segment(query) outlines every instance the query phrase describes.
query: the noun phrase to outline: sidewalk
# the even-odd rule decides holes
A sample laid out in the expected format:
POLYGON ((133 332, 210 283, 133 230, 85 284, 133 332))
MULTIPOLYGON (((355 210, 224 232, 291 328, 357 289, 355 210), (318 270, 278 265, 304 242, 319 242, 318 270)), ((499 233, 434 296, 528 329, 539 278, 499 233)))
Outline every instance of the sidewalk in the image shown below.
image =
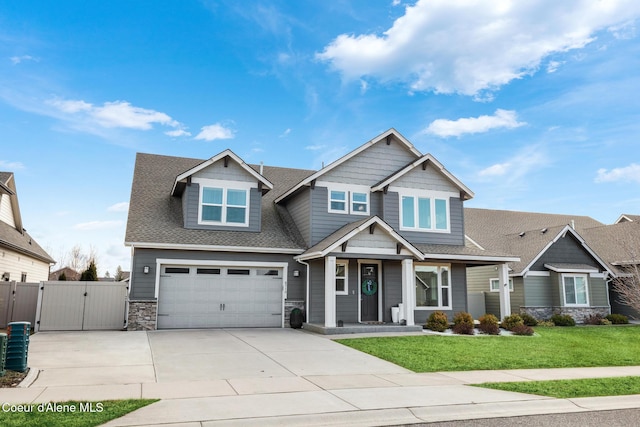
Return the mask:
POLYGON ((76 399, 87 401, 126 398, 159 398, 163 400, 110 422, 105 426, 153 426, 157 425, 194 426, 236 425, 373 426, 541 414, 564 413, 617 409, 640 408, 640 395, 627 396, 571 399, 558 399, 471 387, 467 385, 485 382, 591 378, 640 375, 640 367, 613 367, 609 368, 579 368, 425 373, 421 374, 409 373, 370 375, 346 375, 231 379, 227 380, 176 382, 169 383, 139 382, 124 384, 85 386, 20 387, 15 389, 0 389, 0 402, 44 402, 76 399))

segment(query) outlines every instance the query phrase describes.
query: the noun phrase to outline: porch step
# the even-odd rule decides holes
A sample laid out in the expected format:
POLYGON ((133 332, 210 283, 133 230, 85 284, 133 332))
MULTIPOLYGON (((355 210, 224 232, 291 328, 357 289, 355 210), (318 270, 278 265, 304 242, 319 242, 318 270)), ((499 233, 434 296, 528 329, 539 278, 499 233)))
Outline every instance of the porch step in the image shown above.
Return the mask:
POLYGON ((386 333, 409 332, 419 332, 423 329, 421 325, 415 325, 411 326, 388 323, 384 324, 346 324, 341 327, 327 327, 317 324, 303 323, 303 329, 319 334, 330 335, 345 334, 368 333, 386 333))

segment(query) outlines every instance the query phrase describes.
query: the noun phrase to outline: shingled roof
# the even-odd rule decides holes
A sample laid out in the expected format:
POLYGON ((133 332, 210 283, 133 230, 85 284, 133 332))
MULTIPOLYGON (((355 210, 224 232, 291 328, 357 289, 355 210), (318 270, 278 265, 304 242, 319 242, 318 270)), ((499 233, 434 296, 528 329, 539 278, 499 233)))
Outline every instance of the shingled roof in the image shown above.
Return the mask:
POLYGON ((18 206, 17 193, 14 180, 14 174, 11 172, 0 172, 0 193, 4 193, 9 197, 11 197, 14 219, 16 226, 12 226, 0 220, 0 245, 48 263, 52 263, 56 262, 49 255, 23 228, 18 206))
POLYGON ((576 231, 576 235, 581 236, 584 230, 604 225, 598 221, 588 216, 553 214, 471 208, 464 208, 465 234, 482 247, 513 254, 520 256, 520 262, 509 263, 512 271, 517 274, 522 274, 525 270, 547 246, 551 244, 566 227, 576 231))
MULTIPOLYGON (((277 248, 302 252, 305 248, 305 244, 285 207, 275 205, 274 200, 285 192, 316 171, 264 166, 262 175, 274 185, 274 189, 262 196, 262 215, 261 232, 196 230, 184 228, 181 199, 170 195, 177 176, 203 163, 202 159, 176 157, 139 153, 136 160, 125 240, 126 245, 157 247, 246 247, 266 250, 277 248)), ((249 165, 256 171, 260 170, 259 165, 249 165)))
POLYGON ((583 235, 591 247, 600 255, 613 271, 622 272, 618 267, 631 263, 636 263, 640 262, 640 221, 625 221, 610 225, 605 225, 588 229, 583 231, 583 235))

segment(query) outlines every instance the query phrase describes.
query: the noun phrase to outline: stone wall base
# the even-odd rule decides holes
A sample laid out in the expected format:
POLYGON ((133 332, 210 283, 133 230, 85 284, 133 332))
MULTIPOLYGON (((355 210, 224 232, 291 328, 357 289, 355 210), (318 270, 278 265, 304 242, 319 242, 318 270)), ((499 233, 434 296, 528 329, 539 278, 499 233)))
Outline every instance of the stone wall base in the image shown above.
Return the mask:
POLYGON ((586 318, 593 315, 598 314, 604 317, 610 314, 610 307, 560 307, 556 306, 554 307, 521 307, 519 312, 528 314, 539 320, 549 320, 553 314, 569 315, 578 323, 584 323, 586 318))
POLYGON ((157 301, 143 300, 129 300, 128 321, 128 325, 127 330, 133 331, 156 330, 156 325, 157 301))
POLYGON ((290 316, 291 312, 294 308, 298 308, 302 311, 306 319, 305 308, 305 300, 285 300, 285 320, 284 325, 286 328, 290 328, 290 316))

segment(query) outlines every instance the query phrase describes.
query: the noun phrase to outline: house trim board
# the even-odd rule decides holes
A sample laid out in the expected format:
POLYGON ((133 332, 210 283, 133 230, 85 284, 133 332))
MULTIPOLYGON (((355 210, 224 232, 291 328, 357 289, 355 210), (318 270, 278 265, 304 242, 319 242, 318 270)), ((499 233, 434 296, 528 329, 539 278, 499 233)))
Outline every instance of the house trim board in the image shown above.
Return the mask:
POLYGON ((304 252, 304 249, 285 248, 263 247, 230 246, 214 245, 179 244, 156 243, 139 242, 125 242, 125 246, 129 246, 134 248, 151 249, 164 249, 187 250, 209 251, 224 252, 260 253, 293 254, 300 254, 304 252))

